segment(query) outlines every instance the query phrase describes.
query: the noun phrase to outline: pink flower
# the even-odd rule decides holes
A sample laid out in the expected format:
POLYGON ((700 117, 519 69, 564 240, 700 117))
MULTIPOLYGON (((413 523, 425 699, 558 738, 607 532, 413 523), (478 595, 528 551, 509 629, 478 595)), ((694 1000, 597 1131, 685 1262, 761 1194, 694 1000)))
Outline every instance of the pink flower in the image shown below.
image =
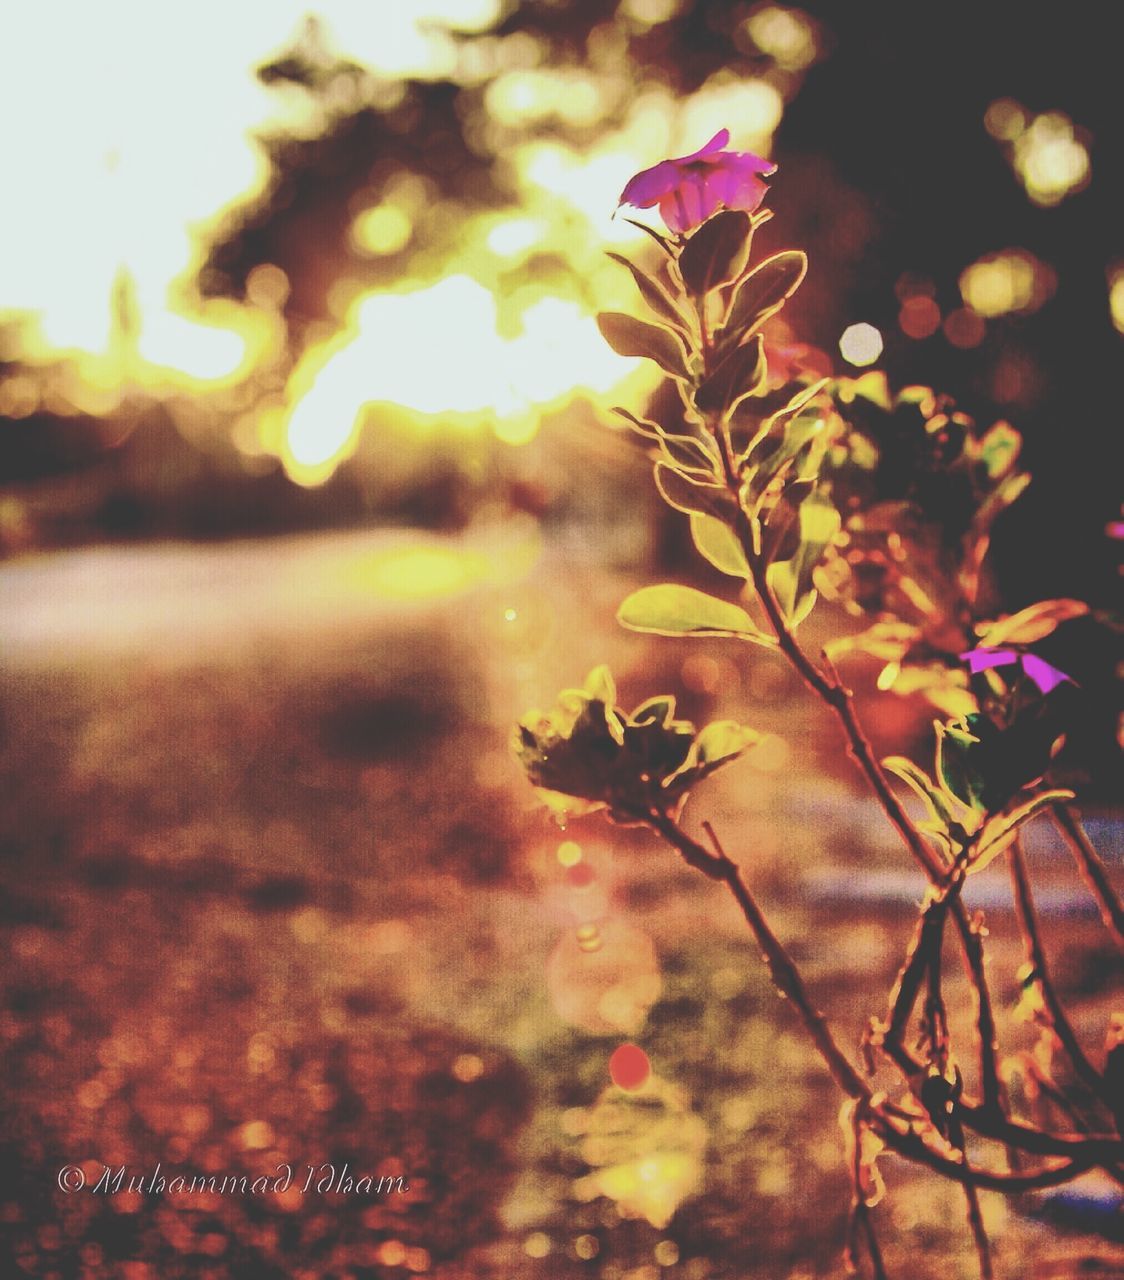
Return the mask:
POLYGON ((981 646, 959 655, 960 659, 968 663, 970 672, 974 674, 997 667, 1017 664, 1043 694, 1047 694, 1063 682, 1076 683, 1071 677, 1036 655, 1009 648, 995 648, 981 646))
POLYGON ((680 235, 697 226, 723 207, 751 212, 757 209, 766 195, 767 187, 762 178, 775 172, 776 165, 751 153, 724 150, 729 141, 729 130, 723 129, 702 148, 689 156, 666 160, 634 176, 625 187, 618 203, 645 209, 657 205, 668 229, 680 235))

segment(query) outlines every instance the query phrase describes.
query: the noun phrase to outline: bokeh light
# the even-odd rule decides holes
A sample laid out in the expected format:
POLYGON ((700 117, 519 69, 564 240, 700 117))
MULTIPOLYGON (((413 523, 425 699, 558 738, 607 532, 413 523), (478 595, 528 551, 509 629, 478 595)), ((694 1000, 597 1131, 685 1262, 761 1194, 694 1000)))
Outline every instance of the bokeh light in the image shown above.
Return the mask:
POLYGON ((839 349, 844 359, 854 366, 863 367, 873 364, 879 359, 883 350, 883 340, 880 331, 874 326, 864 321, 848 326, 839 339, 839 349))
POLYGON ((1052 295, 1056 287, 1056 275, 1052 269, 1026 250, 1014 249, 984 257, 967 267, 961 274, 959 281, 961 295, 966 305, 978 315, 988 319, 1011 313, 1028 314, 1038 310, 1052 295))
POLYGON ((1113 323, 1118 332, 1124 333, 1124 266, 1117 265, 1110 271, 1108 283, 1109 307, 1113 323))
POLYGON ((986 129, 1005 149, 1013 169, 1034 205, 1052 207, 1087 187, 1091 174, 1091 162, 1088 136, 1062 111, 1051 111, 1033 115, 1014 99, 998 99, 987 108, 984 119, 986 129))
POLYGON ((628 1092, 636 1091, 642 1087, 651 1075, 651 1065, 647 1055, 639 1046, 629 1043, 618 1046, 611 1055, 609 1061, 609 1074, 614 1084, 628 1092))

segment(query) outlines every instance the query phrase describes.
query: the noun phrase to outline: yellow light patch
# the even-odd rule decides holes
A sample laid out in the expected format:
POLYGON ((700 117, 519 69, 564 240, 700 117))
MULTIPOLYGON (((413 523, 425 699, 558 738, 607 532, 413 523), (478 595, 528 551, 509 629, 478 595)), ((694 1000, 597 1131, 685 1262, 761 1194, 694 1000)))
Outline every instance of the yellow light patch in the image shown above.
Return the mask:
POLYGON ((435 545, 415 545, 383 551, 359 563, 352 571, 354 580, 370 591, 387 599, 408 600, 436 599, 455 595, 487 579, 491 565, 489 559, 479 552, 435 545))

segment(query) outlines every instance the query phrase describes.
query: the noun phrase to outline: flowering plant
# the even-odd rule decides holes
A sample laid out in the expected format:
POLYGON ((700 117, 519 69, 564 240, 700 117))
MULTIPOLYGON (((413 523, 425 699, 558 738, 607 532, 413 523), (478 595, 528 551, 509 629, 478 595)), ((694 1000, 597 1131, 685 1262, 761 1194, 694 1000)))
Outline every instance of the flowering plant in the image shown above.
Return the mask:
POLYGON ((682 515, 699 556, 731 582, 722 596, 675 583, 646 585, 625 598, 617 616, 626 629, 663 635, 721 637, 765 661, 786 660, 834 716, 852 759, 920 873, 924 898, 883 1015, 871 1018, 856 1062, 843 1050, 742 873, 706 822, 702 842, 682 824, 685 801, 714 768, 732 762, 756 735, 729 720, 701 731, 675 718, 672 698, 650 699, 629 716, 616 707, 612 681, 602 668, 549 714, 532 713, 519 725, 515 748, 530 777, 556 810, 607 809, 613 819, 649 827, 686 861, 731 892, 771 972, 847 1102, 842 1113, 853 1193, 846 1257, 854 1270, 865 1254, 874 1277, 886 1275, 872 1211, 883 1189, 877 1161, 892 1153, 961 1185, 983 1278, 994 1273, 977 1190, 1017 1193, 1063 1183, 1094 1167, 1123 1182, 1124 1145, 1117 1131, 1119 1060, 1101 1070, 1080 1043, 1054 986, 1037 921, 1019 830, 1043 814, 1057 824, 1116 944, 1124 948, 1124 910, 1071 805, 1075 793, 1051 782, 1052 763, 1077 685, 1033 648, 1088 608, 1076 600, 1050 600, 998 619, 986 602, 986 559, 992 523, 1028 483, 1017 465, 1020 437, 1006 422, 982 432, 944 398, 922 387, 891 395, 884 377, 817 378, 799 368, 771 372, 761 330, 798 288, 808 267, 804 253, 791 249, 754 262, 751 251, 771 163, 727 149, 724 129, 698 152, 645 169, 626 185, 620 202, 660 211, 673 238, 652 231, 663 257, 654 270, 620 257, 654 316, 602 313, 600 330, 617 353, 654 360, 677 391, 682 410, 673 424, 616 409, 651 457, 655 486, 666 504, 682 515), (985 959, 987 928, 961 899, 965 879, 1005 855, 1043 1052, 1005 1057, 1000 1049, 985 959), (938 709, 931 772, 904 755, 878 759, 837 662, 858 651, 882 659, 881 690, 925 694, 938 709), (866 623, 866 630, 839 636, 816 658, 805 647, 800 630, 825 598, 866 623), (947 1008, 943 939, 950 929, 958 939, 969 1000, 966 1021, 947 1008), (1048 1124, 1025 1099, 1043 1094, 1058 1102, 1048 1124), (896 784, 921 807, 915 819, 896 784))
POLYGON ((776 165, 751 153, 726 150, 731 135, 724 128, 699 150, 687 156, 663 161, 633 177, 622 192, 619 202, 643 209, 657 205, 667 228, 678 235, 689 232, 722 208, 754 212, 761 204, 768 190, 763 178, 775 172, 776 165))

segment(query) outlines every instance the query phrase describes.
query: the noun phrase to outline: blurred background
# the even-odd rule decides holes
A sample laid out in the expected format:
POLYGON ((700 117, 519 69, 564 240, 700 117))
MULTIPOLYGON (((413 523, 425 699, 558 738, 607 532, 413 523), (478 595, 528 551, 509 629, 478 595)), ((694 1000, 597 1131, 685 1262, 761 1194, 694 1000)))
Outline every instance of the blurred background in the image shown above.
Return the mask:
MULTIPOLYGON (((655 569, 689 573, 681 523, 652 502, 644 461, 607 415, 614 402, 640 408, 656 381, 601 342, 595 311, 633 307, 632 284, 603 251, 642 252, 644 235, 611 213, 630 175, 730 128, 734 146, 778 161, 761 248, 806 248, 809 279, 768 333, 775 347, 808 344, 844 372, 871 368, 947 391, 983 425, 1005 417, 1021 431, 1034 484, 995 530, 994 575, 1007 608, 1056 594, 1117 608, 1120 509, 1117 380, 1124 315, 1118 56, 1099 5, 785 5, 676 0, 434 0, 75 5, 49 0, 9 17, 0 58, 0 116, 6 124, 0 220, 0 835, 5 972, 0 1044, 10 1095, 0 1145, 5 1274, 119 1276, 602 1276, 605 1280, 837 1274, 846 1199, 832 1095, 759 972, 732 913, 638 838, 597 824, 559 833, 541 817, 505 750, 511 719, 609 659, 629 704, 668 687, 691 716, 742 714, 769 733, 736 780, 715 785, 715 814, 758 871, 826 1004, 855 1030, 882 1000, 854 990, 856 972, 890 980, 918 890, 856 792, 833 736, 780 668, 737 665, 719 644, 647 643, 614 627, 618 599, 655 569), (409 1195, 194 1202, 61 1195, 53 1178, 63 1162, 249 1171, 285 1159, 405 1174, 409 1195), (608 1056, 628 1038, 643 1046, 656 1082, 634 1115, 610 1089, 608 1056), (885 867, 871 898, 836 912, 857 865, 885 867)), ((1061 978, 1098 1045, 1118 973, 1047 835, 1031 851, 1057 885, 1052 927, 1061 978)), ((934 1275, 965 1248, 952 1192, 902 1177, 887 1250, 934 1275)), ((1007 1255, 1059 1276, 1078 1245, 1040 1224, 1046 1207, 985 1205, 1007 1255)), ((930 712, 875 693, 868 708, 878 743, 923 740, 930 712)), ((1017 937, 997 926, 997 956, 1014 1010, 1017 937)), ((1094 827, 1112 842, 1111 787, 1093 770, 1094 827)), ((1005 921, 1001 880, 975 890, 1005 921)), ((1080 1236, 1086 1254, 1113 1265, 1110 1245, 1080 1236)), ((1103 637, 1092 666, 1112 672, 1103 637)))

